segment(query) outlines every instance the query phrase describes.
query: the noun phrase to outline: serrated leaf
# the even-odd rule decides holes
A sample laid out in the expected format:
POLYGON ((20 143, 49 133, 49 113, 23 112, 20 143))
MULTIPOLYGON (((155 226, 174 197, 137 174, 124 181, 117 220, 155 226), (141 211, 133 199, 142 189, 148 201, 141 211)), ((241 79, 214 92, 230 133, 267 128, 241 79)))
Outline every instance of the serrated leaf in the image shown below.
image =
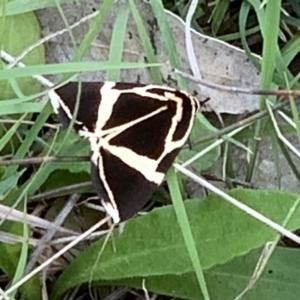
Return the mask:
MULTIPOLYGON (((263 273, 252 289, 251 289, 241 298, 244 300, 255 300, 259 299, 270 300, 280 300, 284 299, 295 300, 300 299, 298 294, 300 281, 300 254, 298 249, 293 249, 278 247, 272 256, 263 273)), ((254 250, 247 254, 236 258, 225 264, 214 267, 205 271, 206 280, 210 294, 210 299, 214 300, 235 299, 246 287, 258 262, 262 249, 254 250)), ((141 289, 143 285, 148 289, 158 294, 162 294, 185 299, 203 300, 195 274, 190 272, 180 275, 154 276, 145 278, 131 278, 113 282, 112 285, 127 286, 141 289)), ((97 284, 106 284, 106 282, 100 282, 97 284)))
MULTIPOLYGON (((183 239, 180 232, 172 206, 167 206, 162 208, 156 209, 147 215, 127 221, 122 231, 115 230, 113 242, 109 242, 98 260, 99 253, 103 244, 102 239, 94 243, 75 259, 60 277, 53 288, 53 300, 69 288, 75 285, 90 281, 106 280, 108 282, 133 277, 167 276, 184 274, 193 270, 183 239)), ((185 205, 189 218, 190 224, 203 268, 207 269, 219 264, 225 263, 237 256, 243 255, 253 249, 260 247, 270 240, 274 239, 276 234, 273 230, 234 207, 217 196, 211 195, 203 201, 197 200, 186 201, 185 205)), ((298 196, 277 191, 263 190, 248 190, 238 189, 230 192, 231 195, 279 223, 283 222, 290 209, 294 204, 298 196)), ((298 228, 300 224, 300 210, 298 206, 287 228, 292 229, 298 228)))

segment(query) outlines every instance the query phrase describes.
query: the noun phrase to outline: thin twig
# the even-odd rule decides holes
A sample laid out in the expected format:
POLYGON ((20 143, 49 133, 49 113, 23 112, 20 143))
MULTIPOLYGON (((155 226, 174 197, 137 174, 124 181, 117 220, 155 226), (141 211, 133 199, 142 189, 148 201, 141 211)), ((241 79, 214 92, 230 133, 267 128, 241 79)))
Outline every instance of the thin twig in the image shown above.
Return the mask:
MULTIPOLYGON (((2 243, 9 244, 24 243, 24 236, 21 236, 4 231, 0 231, 0 242, 2 243)), ((42 240, 33 238, 27 238, 25 242, 32 246, 35 246, 40 245, 45 243, 42 240)))
POLYGON ((290 96, 299 97, 300 95, 300 90, 268 90, 241 88, 230 86, 217 84, 210 81, 207 81, 203 79, 198 79, 198 78, 194 76, 176 69, 175 68, 175 73, 181 75, 181 76, 201 85, 216 90, 234 93, 240 94, 259 95, 270 95, 281 96, 285 97, 290 96))
MULTIPOLYGON (((38 82, 47 87, 53 87, 54 85, 53 83, 43 76, 39 75, 32 75, 32 77, 38 81, 38 82)), ((5 61, 11 63, 15 61, 15 57, 12 56, 8 53, 2 50, 0 50, 1 58, 5 61)), ((18 62, 17 65, 22 68, 26 67, 26 65, 21 62, 18 62)))
MULTIPOLYGON (((14 119, 0 119, 0 123, 3 124, 15 124, 16 122, 16 120, 14 119)), ((43 127, 47 127, 48 128, 57 130, 59 126, 60 125, 48 124, 50 123, 45 123, 44 122, 43 127)), ((27 125, 33 125, 36 123, 33 121, 24 120, 20 122, 20 124, 27 125)))
POLYGON ((46 261, 36 268, 31 272, 22 278, 22 279, 12 286, 5 291, 3 296, 1 294, 0 299, 0 300, 4 299, 3 297, 8 296, 17 289, 30 279, 37 274, 56 260, 70 249, 72 248, 88 236, 93 232, 106 223, 110 218, 111 217, 107 217, 100 221, 82 234, 73 241, 56 253, 46 261))
POLYGON ((18 222, 23 223, 25 218, 31 227, 36 227, 46 229, 53 228, 57 231, 58 231, 70 234, 74 234, 75 232, 71 230, 60 227, 55 227, 52 222, 45 220, 33 215, 27 214, 16 209, 0 204, 0 219, 3 219, 18 222))
POLYGON ((39 201, 43 199, 53 198, 55 196, 68 193, 71 193, 75 191, 78 191, 79 189, 92 187, 91 181, 85 181, 87 182, 83 182, 75 184, 57 188, 35 195, 29 198, 28 202, 33 203, 31 202, 38 201, 39 201))

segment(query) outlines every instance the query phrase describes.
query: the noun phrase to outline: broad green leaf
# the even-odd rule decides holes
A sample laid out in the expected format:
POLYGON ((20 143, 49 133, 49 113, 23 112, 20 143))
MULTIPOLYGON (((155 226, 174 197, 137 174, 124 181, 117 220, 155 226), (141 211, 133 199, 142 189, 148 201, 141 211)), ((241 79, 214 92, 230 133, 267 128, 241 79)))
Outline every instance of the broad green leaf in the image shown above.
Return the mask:
MULTIPOLYGON (((252 289, 247 292, 242 298, 244 300, 255 300, 259 299, 270 300, 280 300, 284 299, 295 300, 299 299, 300 269, 300 250, 278 247, 274 253, 261 276, 252 289)), ((258 262, 262 249, 254 250, 243 256, 237 257, 225 264, 206 270, 205 274, 210 294, 211 300, 235 299, 246 287, 258 262)), ((143 283, 149 291, 150 290, 158 294, 162 294, 185 299, 203 300, 203 297, 199 290, 195 274, 188 272, 180 275, 153 276, 145 279, 140 277, 120 280, 112 283, 114 285, 128 286, 142 289, 143 283)), ((100 282, 97 284, 106 284, 106 282, 100 282)))
MULTIPOLYGON (((192 271, 192 266, 182 237, 176 219, 172 206, 167 206, 153 210, 147 215, 127 221, 123 229, 114 231, 113 243, 109 242, 98 260, 99 253, 103 244, 102 239, 94 243, 75 259, 60 277, 53 288, 53 299, 55 299, 70 287, 91 281, 105 280, 106 284, 113 280, 120 280, 124 278, 179 275, 192 271)), ((211 195, 203 200, 190 200, 185 202, 194 239, 203 269, 208 269, 219 264, 223 264, 236 257, 245 254, 251 250, 260 247, 270 240, 274 239, 277 233, 273 230, 234 207, 217 196, 211 195)), ((279 223, 284 221, 290 209, 294 204, 298 196, 278 191, 236 189, 229 194, 279 223)), ((289 229, 300 228, 300 210, 298 206, 288 226, 289 229)))
MULTIPOLYGON (((57 6, 57 1, 55 0, 13 0, 15 1, 10 1, 6 4, 5 11, 5 15, 15 15, 27 12, 30 12, 34 10, 41 9, 49 7, 53 7, 57 6)), ((61 0, 60 3, 61 4, 67 3, 73 1, 71 0, 61 0)), ((1 17, 3 7, 0 1, 0 15, 1 17)))
MULTIPOLYGON (((4 16, 0 18, 0 37, 1 48, 10 54, 16 56, 23 52, 28 47, 40 39, 41 34, 38 22, 33 12, 27 12, 29 13, 20 14, 16 16, 4 16)), ((34 79, 30 77, 18 79, 17 83, 20 89, 23 93, 27 95, 38 92, 40 88, 40 84, 34 79)), ((41 45, 29 53, 22 61, 25 65, 43 64, 45 60, 44 53, 44 46, 41 45)), ((15 93, 11 87, 9 80, 0 80, 0 99, 7 99, 15 97, 15 93)), ((0 64, 0 70, 3 69, 3 64, 0 64)))

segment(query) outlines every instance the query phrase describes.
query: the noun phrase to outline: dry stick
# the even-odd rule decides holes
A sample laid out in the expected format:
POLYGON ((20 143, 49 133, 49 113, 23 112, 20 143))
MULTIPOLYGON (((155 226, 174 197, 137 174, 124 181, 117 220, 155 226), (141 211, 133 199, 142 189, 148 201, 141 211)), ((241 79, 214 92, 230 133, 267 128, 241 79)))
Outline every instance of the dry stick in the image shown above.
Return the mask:
POLYGON ((35 247, 39 245, 44 244, 44 242, 39 239, 31 238, 26 238, 26 241, 24 241, 24 238, 25 237, 14 234, 3 231, 0 230, 0 241, 1 243, 10 244, 20 244, 25 242, 29 244, 27 245, 33 246, 35 247))
POLYGON ((79 189, 84 188, 88 188, 92 187, 92 185, 91 181, 85 181, 87 182, 83 182, 75 184, 69 185, 55 189, 49 190, 47 191, 33 196, 28 199, 28 202, 32 203, 33 202, 39 201, 46 198, 46 199, 49 198, 56 196, 63 194, 61 193, 73 192, 79 189))
MULTIPOLYGON (((38 82, 47 87, 54 87, 54 84, 46 78, 40 75, 32 75, 32 77, 38 81, 38 82)), ((0 50, 1 58, 5 61, 9 63, 10 63, 14 62, 15 58, 6 52, 2 50, 0 50)), ((17 65, 22 68, 23 68, 27 66, 21 62, 18 62, 17 65)))
MULTIPOLYGON (((55 218, 54 223, 53 221, 54 226, 61 226, 68 215, 75 205, 78 199, 79 199, 79 195, 76 194, 71 196, 64 206, 60 212, 55 218)), ((25 269, 24 274, 28 274, 30 272, 34 265, 37 261, 39 256, 41 255, 45 248, 45 245, 38 245, 31 254, 25 269)), ((44 242, 48 242, 53 238, 57 231, 55 228, 49 228, 43 235, 41 238, 44 242)))
MULTIPOLYGON (((221 138, 213 143, 212 143, 204 149, 199 152, 195 155, 183 163, 181 164, 184 168, 185 167, 191 164, 196 160, 203 156, 210 151, 216 147, 220 145, 224 142, 225 142, 226 138, 224 137, 225 138, 221 138)), ((233 136, 247 127, 245 125, 244 127, 240 127, 233 131, 229 133, 226 137, 229 138, 233 136)))
MULTIPOLYGON (((245 188, 252 189, 257 189, 257 188, 254 184, 243 182, 243 181, 236 178, 227 177, 227 179, 231 184, 238 185, 245 188)), ((211 182, 215 182, 226 183, 224 179, 219 176, 211 174, 212 173, 201 173, 201 176, 206 180, 211 182)))
POLYGON ((300 153, 297 149, 297 148, 292 145, 292 143, 287 140, 281 132, 278 124, 273 113, 272 108, 272 104, 271 102, 267 100, 266 103, 267 108, 269 112, 270 116, 272 122, 276 133, 279 140, 280 140, 295 154, 299 159, 300 157, 300 153))
POLYGON ((300 90, 267 90, 255 89, 239 88, 231 86, 217 84, 210 81, 202 80, 204 79, 199 79, 192 75, 186 73, 176 69, 175 68, 174 72, 194 82, 199 84, 210 88, 216 90, 228 92, 241 94, 258 95, 266 95, 285 96, 283 97, 292 96, 300 96, 300 90))
POLYGON ((46 220, 40 218, 36 216, 27 214, 16 209, 13 209, 10 207, 0 204, 0 220, 6 218, 4 217, 8 216, 7 219, 11 221, 18 222, 22 222, 25 217, 29 225, 33 227, 44 228, 44 229, 48 228, 55 228, 56 231, 59 231, 63 233, 72 234, 73 234, 77 233, 71 230, 59 227, 57 228, 50 222, 46 220))
MULTIPOLYGON (((292 126, 296 131, 297 127, 294 121, 289 117, 281 111, 279 111, 278 114, 280 116, 291 126, 292 126)), ((271 106, 271 110, 274 105, 273 103, 271 106)))
MULTIPOLYGON (((16 120, 14 119, 0 119, 0 123, 3 124, 15 124, 16 122, 16 120)), ((45 123, 44 122, 43 127, 47 127, 48 128, 57 130, 58 126, 59 125, 48 124, 50 123, 45 123)), ((24 120, 20 122, 20 124, 29 125, 34 125, 35 123, 34 121, 30 121, 24 120)))
MULTIPOLYGON (((68 243, 72 241, 76 238, 77 238, 79 234, 71 236, 70 236, 54 239, 51 241, 50 241, 48 245, 51 246, 60 245, 68 243)), ((93 240, 98 239, 104 236, 110 232, 110 230, 100 230, 102 231, 97 231, 93 233, 88 237, 85 238, 85 240, 93 240)))

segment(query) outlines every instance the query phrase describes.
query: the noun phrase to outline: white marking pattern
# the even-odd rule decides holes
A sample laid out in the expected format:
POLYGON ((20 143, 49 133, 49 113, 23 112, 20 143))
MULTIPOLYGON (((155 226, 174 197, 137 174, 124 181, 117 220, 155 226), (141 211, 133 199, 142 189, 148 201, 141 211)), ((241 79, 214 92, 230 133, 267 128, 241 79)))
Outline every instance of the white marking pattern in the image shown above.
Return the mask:
MULTIPOLYGON (((99 151, 103 149, 108 152, 117 157, 125 164, 137 171, 145 177, 145 179, 157 185, 161 184, 165 174, 157 171, 160 164, 166 156, 174 150, 182 147, 186 140, 190 132, 193 122, 194 116, 198 107, 197 100, 186 93, 181 91, 181 93, 187 96, 190 101, 191 109, 191 114, 187 130, 182 138, 176 141, 173 140, 177 127, 183 116, 183 98, 176 96, 176 90, 171 88, 152 85, 122 89, 115 88, 115 82, 105 82, 100 89, 101 102, 98 108, 98 115, 95 132, 90 132, 84 125, 78 133, 82 136, 89 139, 92 151, 91 161, 97 168, 99 177, 110 201, 106 203, 102 198, 102 203, 108 213, 113 219, 114 223, 120 222, 120 216, 113 192, 110 188, 109 184, 106 179, 105 170, 103 164, 103 159, 99 151), (172 116, 171 125, 165 139, 164 150, 158 159, 154 159, 138 154, 132 150, 123 146, 110 145, 110 141, 117 136, 129 128, 168 109, 168 105, 164 105, 154 111, 125 124, 120 125, 106 130, 102 129, 112 116, 114 104, 117 102, 121 94, 134 93, 138 96, 147 98, 151 98, 163 102, 174 101, 176 105, 176 113, 172 116), (151 92, 152 89, 158 89, 164 92, 162 95, 151 92)), ((54 91, 50 91, 49 96, 54 110, 58 114, 60 107, 71 121, 73 118, 72 113, 59 96, 54 91)), ((75 120, 75 124, 83 125, 82 123, 75 120)))
MULTIPOLYGON (((106 202, 106 207, 107 211, 115 221, 119 216, 118 208, 112 192, 106 179, 102 163, 101 166, 96 163, 99 159, 100 148, 104 149, 117 157, 129 166, 140 173, 149 181, 159 185, 164 179, 164 173, 156 171, 159 165, 166 155, 170 153, 174 150, 182 147, 186 140, 190 132, 196 110, 194 101, 196 101, 187 94, 185 95, 191 100, 191 116, 189 125, 185 135, 179 141, 173 141, 173 137, 178 125, 182 118, 183 112, 182 98, 178 97, 174 94, 175 90, 168 88, 163 88, 155 86, 138 87, 125 90, 113 90, 114 83, 109 82, 104 84, 100 91, 101 95, 101 101, 98 113, 98 120, 95 133, 98 138, 97 147, 92 147, 93 151, 92 160, 99 168, 99 176, 110 199, 111 203, 108 208, 106 202), (145 97, 150 97, 159 101, 174 101, 176 104, 176 113, 172 118, 172 124, 165 140, 164 151, 157 160, 151 159, 145 156, 140 155, 125 147, 120 146, 110 145, 109 141, 127 129, 145 120, 150 118, 166 109, 166 106, 156 110, 153 112, 123 125, 105 130, 101 129, 109 119, 113 111, 113 105, 118 99, 120 95, 125 93, 135 93, 140 96, 145 97), (165 96, 158 95, 147 91, 154 88, 159 88, 165 90, 165 96)), ((91 144, 93 143, 90 138, 91 144)))

